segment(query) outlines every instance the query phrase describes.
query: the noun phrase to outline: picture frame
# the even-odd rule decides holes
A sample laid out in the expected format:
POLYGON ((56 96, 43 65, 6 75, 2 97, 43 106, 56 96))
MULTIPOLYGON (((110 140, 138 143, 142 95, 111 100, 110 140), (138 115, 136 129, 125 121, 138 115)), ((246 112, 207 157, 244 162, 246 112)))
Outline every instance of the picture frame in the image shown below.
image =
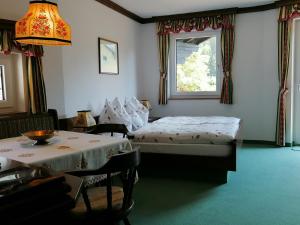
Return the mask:
POLYGON ((98 45, 99 65, 99 74, 118 75, 119 73, 119 62, 118 43, 114 41, 99 37, 98 40, 98 45))

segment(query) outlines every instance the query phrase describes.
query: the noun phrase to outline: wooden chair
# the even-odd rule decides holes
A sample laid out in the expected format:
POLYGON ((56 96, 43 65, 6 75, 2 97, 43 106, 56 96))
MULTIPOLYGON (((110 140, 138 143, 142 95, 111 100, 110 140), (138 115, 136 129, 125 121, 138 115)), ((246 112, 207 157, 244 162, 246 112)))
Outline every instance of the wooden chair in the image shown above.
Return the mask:
POLYGON ((115 135, 113 134, 115 133, 119 133, 123 134, 124 139, 127 136, 128 132, 128 131, 127 127, 123 124, 98 124, 90 128, 87 132, 87 133, 92 134, 107 133, 111 133, 111 136, 115 135))
MULTIPOLYGON (((134 202, 132 198, 133 189, 135 181, 137 168, 140 163, 140 154, 139 149, 134 149, 133 151, 129 151, 112 156, 108 162, 101 168, 94 170, 87 170, 71 171, 66 173, 76 176, 82 177, 86 176, 101 175, 105 174, 107 178, 105 187, 84 187, 81 192, 83 197, 77 202, 76 206, 72 211, 73 216, 83 218, 84 220, 84 224, 89 224, 99 222, 99 224, 115 224, 122 219, 125 225, 131 225, 127 217, 134 206, 134 202), (116 178, 117 176, 121 178, 121 186, 112 186, 112 179, 116 178), (117 174, 119 175, 112 176, 112 174, 117 174)), ((73 220, 78 222, 83 220, 73 220)))

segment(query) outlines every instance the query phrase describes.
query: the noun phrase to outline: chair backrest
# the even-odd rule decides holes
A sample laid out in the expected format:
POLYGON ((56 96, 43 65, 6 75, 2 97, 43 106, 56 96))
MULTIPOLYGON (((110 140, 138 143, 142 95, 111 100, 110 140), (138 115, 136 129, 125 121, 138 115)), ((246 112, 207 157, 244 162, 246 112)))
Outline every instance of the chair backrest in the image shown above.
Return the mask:
POLYGON ((126 137, 128 133, 128 131, 127 127, 123 124, 98 124, 90 128, 87 132, 87 133, 92 134, 108 133, 112 133, 111 134, 112 137, 114 133, 119 133, 123 134, 123 137, 126 137))
POLYGON ((71 171, 65 172, 73 176, 86 177, 84 176, 104 175, 104 173, 107 177, 106 182, 107 196, 107 212, 111 212, 114 211, 112 207, 112 175, 116 174, 120 175, 123 186, 123 192, 124 194, 122 206, 120 213, 120 215, 127 215, 133 206, 132 194, 135 181, 136 181, 137 168, 140 163, 140 154, 139 147, 136 147, 132 150, 128 151, 124 152, 124 151, 118 154, 112 156, 105 165, 98 169, 90 170, 83 170, 71 171))
POLYGON ((122 210, 127 211, 131 209, 133 205, 132 194, 135 181, 137 168, 140 163, 140 152, 138 148, 137 148, 132 151, 127 152, 112 156, 108 162, 98 171, 101 173, 107 173, 107 209, 112 211, 112 182, 111 177, 112 173, 120 172, 121 180, 122 178, 124 197, 122 206, 122 210))

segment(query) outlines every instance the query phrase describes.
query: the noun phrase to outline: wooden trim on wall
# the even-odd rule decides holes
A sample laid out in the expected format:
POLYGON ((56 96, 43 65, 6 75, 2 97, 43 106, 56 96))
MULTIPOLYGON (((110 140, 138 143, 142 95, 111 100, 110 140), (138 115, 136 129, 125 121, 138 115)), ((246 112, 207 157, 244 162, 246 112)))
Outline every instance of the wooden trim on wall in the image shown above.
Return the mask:
POLYGON ((194 12, 189 13, 177 14, 157 16, 149 18, 144 18, 137 15, 124 8, 110 0, 95 0, 100 3, 101 3, 114 10, 142 24, 153 23, 161 21, 170 20, 186 19, 196 17, 221 15, 234 13, 238 14, 258 12, 275 9, 285 5, 289 5, 297 3, 300 3, 300 0, 281 0, 261 5, 249 7, 243 7, 229 8, 214 10, 194 12))
POLYGON ((144 19, 144 23, 151 23, 168 20, 188 19, 190 18, 208 16, 213 16, 223 14, 228 14, 237 13, 238 8, 225 8, 227 9, 222 9, 206 11, 194 12, 189 13, 177 14, 162 16, 158 16, 144 19))
POLYGON ((259 12, 275 9, 277 8, 277 6, 275 2, 273 3, 262 5, 252 7, 248 7, 238 8, 237 12, 238 14, 247 13, 259 12))
POLYGON ((15 29, 15 25, 16 21, 1 19, 0 20, 0 29, 10 29, 14 30, 15 29))
POLYGON ((133 13, 117 4, 110 0, 95 0, 98 2, 114 10, 115 11, 120 13, 132 19, 137 22, 142 23, 143 23, 144 18, 141 17, 133 13))

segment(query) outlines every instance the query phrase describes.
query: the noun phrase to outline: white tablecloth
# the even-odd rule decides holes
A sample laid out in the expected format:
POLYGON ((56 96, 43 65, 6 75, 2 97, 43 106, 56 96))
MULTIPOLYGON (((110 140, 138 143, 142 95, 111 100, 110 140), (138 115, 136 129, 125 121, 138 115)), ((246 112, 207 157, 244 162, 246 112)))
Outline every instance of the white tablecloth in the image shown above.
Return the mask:
POLYGON ((111 155, 115 154, 120 150, 131 149, 130 143, 127 138, 116 137, 112 137, 64 131, 56 131, 54 137, 48 140, 50 144, 42 145, 33 145, 34 142, 23 136, 19 137, 4 139, 0 140, 0 156, 1 156, 28 164, 43 166, 56 171, 63 171, 81 169, 95 169, 104 165, 110 157, 111 155))

